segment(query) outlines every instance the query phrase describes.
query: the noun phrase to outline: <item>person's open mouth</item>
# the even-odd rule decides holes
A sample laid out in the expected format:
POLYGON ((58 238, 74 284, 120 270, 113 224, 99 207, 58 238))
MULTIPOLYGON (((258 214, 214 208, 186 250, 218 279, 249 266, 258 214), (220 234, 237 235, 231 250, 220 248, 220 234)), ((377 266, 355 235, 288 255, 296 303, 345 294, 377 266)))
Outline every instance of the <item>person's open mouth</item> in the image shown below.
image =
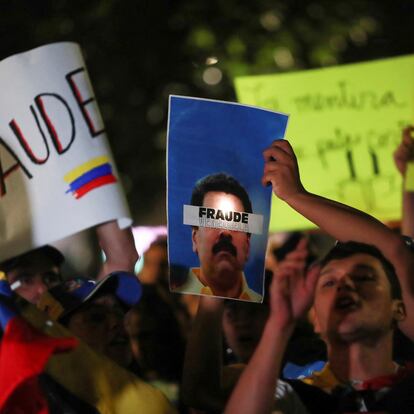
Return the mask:
POLYGON ((334 305, 335 310, 344 311, 351 311, 355 310, 359 307, 359 303, 356 299, 349 295, 343 295, 336 298, 334 305))

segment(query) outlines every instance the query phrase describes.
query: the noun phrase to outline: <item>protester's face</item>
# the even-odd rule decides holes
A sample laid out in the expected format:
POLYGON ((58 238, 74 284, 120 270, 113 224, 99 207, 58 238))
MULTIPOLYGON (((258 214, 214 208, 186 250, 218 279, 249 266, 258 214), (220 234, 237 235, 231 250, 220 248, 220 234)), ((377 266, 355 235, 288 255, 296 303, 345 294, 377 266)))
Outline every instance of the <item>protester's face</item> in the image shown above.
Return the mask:
POLYGON ((144 263, 143 268, 139 276, 140 281, 144 284, 155 284, 159 280, 168 277, 168 263, 167 250, 165 247, 158 245, 154 245, 147 250, 144 255, 144 263))
POLYGON ((85 304, 71 316, 67 325, 68 329, 81 339, 93 349, 104 354, 122 366, 126 367, 132 362, 132 355, 127 334, 124 325, 124 312, 118 300, 111 294, 100 296, 93 300, 85 304))
POLYGON ((316 326, 326 340, 335 340, 350 342, 368 338, 375 339, 389 333, 394 324, 394 320, 400 320, 404 318, 404 311, 402 301, 391 299, 391 287, 384 270, 379 260, 369 255, 358 253, 344 259, 331 260, 322 270, 317 285, 314 305, 316 318, 316 326))
POLYGON ((48 256, 38 252, 36 252, 25 257, 20 264, 13 269, 7 272, 7 278, 10 285, 17 294, 25 299, 30 303, 37 304, 41 296, 50 288, 55 286, 61 282, 61 278, 59 268, 48 256))
MULTIPOLYGON (((248 259, 250 244, 250 237, 246 232, 232 231, 203 227, 193 228, 193 249, 198 255, 203 275, 224 289, 234 285, 235 280, 239 277, 239 272, 243 270, 245 264, 248 259)), ((236 196, 222 192, 208 192, 204 197, 203 204, 204 206, 218 209, 222 207, 223 201, 235 211, 244 212, 242 201, 236 196)))
POLYGON ((240 362, 247 362, 252 355, 259 341, 267 319, 269 311, 268 306, 261 304, 238 302, 234 301, 231 303, 226 303, 223 318, 223 330, 227 343, 234 353, 240 362))
POLYGON ((161 321, 157 319, 156 315, 147 314, 137 309, 132 309, 129 313, 127 319, 127 328, 130 340, 131 348, 135 359, 144 370, 158 365, 156 359, 159 358, 159 352, 168 353, 169 349, 169 342, 164 340, 162 336, 165 328, 161 321))

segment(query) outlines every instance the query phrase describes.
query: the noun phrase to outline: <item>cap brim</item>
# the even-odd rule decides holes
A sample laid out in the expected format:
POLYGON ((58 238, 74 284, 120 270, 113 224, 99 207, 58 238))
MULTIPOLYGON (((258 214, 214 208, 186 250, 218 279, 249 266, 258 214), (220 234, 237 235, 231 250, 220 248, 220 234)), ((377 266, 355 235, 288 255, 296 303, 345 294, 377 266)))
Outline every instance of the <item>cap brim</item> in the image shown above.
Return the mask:
POLYGON ((90 300, 100 295, 111 294, 115 296, 125 308, 130 308, 138 303, 142 295, 142 289, 141 284, 135 274, 127 272, 113 272, 98 282, 80 277, 67 280, 52 288, 42 296, 43 300, 38 303, 38 307, 48 313, 47 309, 55 309, 59 308, 59 312, 55 315, 54 319, 61 320, 74 312, 90 300))
POLYGON ((83 304, 97 294, 108 293, 115 295, 120 302, 129 308, 137 304, 142 296, 142 287, 136 275, 132 273, 119 271, 121 272, 113 272, 97 283, 93 290, 83 299, 83 304))

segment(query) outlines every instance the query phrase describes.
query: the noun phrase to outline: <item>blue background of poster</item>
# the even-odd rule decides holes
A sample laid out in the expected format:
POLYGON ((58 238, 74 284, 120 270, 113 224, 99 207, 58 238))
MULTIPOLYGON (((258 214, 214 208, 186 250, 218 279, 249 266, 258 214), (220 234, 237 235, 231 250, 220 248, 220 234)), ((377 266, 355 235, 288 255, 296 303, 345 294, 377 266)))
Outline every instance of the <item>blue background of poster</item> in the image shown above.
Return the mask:
POLYGON ((198 256, 192 251, 191 226, 183 225, 183 204, 190 204, 191 194, 196 181, 209 174, 224 172, 236 178, 249 194, 253 207, 253 212, 264 216, 263 235, 251 235, 250 255, 244 270, 249 286, 258 293, 263 293, 264 258, 267 241, 270 210, 271 188, 261 186, 264 165, 262 153, 274 140, 283 137, 286 129, 288 116, 267 110, 233 103, 177 96, 170 96, 168 135, 167 160, 168 239, 170 268, 173 273, 175 267, 187 268, 199 266, 198 256))

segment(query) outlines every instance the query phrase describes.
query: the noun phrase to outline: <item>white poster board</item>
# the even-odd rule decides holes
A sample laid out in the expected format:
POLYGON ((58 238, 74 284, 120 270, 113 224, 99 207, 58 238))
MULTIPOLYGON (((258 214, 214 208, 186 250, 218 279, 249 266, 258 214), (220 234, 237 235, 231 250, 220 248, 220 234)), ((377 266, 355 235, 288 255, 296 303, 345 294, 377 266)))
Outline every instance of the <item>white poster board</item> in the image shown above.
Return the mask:
POLYGON ((2 92, 0 96, 0 261, 42 245, 50 243, 106 221, 117 219, 121 229, 131 225, 130 215, 112 156, 108 145, 104 126, 79 46, 74 43, 57 43, 37 48, 28 52, 12 56, 0 62, 0 87, 2 92))

